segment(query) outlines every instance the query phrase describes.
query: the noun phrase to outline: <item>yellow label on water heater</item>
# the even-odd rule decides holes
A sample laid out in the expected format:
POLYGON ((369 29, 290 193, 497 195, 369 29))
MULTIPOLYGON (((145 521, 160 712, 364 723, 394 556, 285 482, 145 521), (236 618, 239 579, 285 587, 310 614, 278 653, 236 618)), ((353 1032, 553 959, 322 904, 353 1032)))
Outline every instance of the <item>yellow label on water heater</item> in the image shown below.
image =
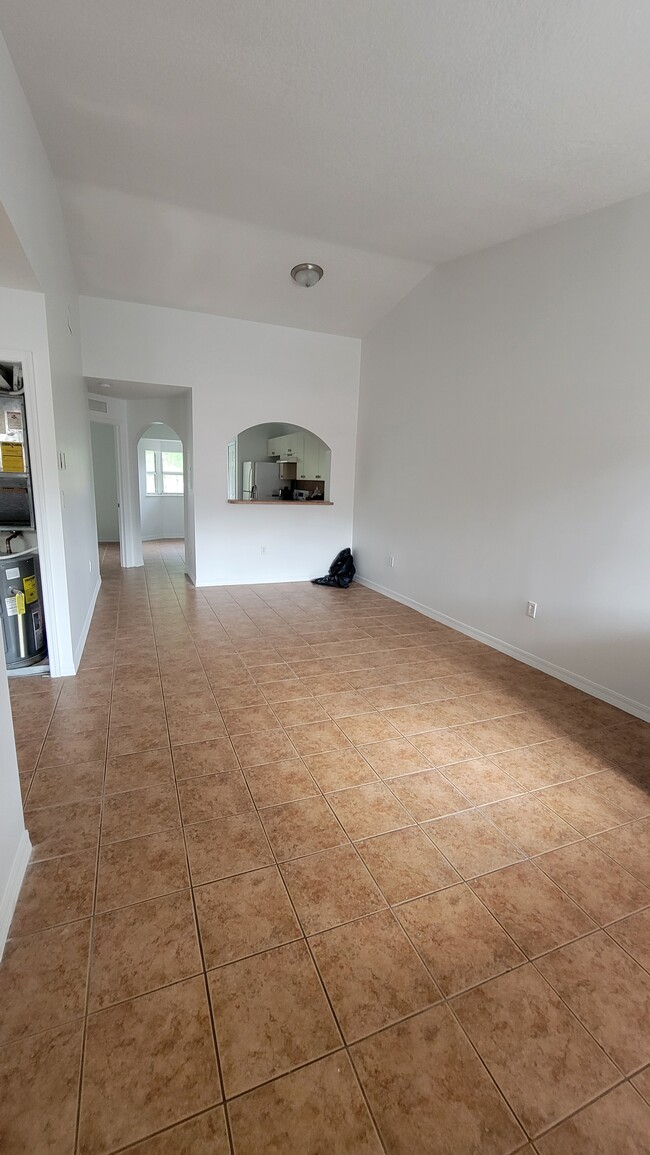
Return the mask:
POLYGON ((23 578, 23 582, 24 596, 26 604, 30 604, 38 600, 38 593, 36 577, 32 575, 23 578))
POLYGON ((18 615, 24 615, 26 611, 25 606, 25 594, 16 591, 15 597, 16 611, 18 615))

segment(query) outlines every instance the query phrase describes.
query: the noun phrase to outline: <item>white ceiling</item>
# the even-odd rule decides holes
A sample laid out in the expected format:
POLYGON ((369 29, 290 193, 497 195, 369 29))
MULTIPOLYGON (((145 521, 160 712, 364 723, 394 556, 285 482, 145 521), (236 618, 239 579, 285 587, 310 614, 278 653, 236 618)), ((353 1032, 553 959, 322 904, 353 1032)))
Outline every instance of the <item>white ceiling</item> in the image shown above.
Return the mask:
POLYGON ((81 291, 165 303, 331 331, 362 333, 419 280, 425 267, 650 189, 650 5, 644 0, 310 0, 80 0, 41 4, 24 0, 0 0, 1 24, 63 193, 67 223, 81 291), (291 263, 322 259, 327 275, 319 287, 299 294, 287 280, 291 263))

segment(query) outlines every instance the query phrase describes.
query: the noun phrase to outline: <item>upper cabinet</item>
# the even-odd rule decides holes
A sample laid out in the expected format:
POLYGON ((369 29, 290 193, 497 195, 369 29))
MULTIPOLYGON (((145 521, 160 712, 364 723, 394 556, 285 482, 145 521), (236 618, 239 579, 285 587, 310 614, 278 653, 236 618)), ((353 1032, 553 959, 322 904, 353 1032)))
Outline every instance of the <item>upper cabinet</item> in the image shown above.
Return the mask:
POLYGON ((320 439, 307 432, 304 437, 304 450, 302 459, 297 468, 297 480, 311 480, 324 481, 329 478, 329 466, 330 450, 320 439))
POLYGON ((268 455, 289 461, 296 461, 297 465, 296 480, 307 480, 324 481, 329 478, 329 466, 330 450, 319 438, 307 431, 275 437, 268 439, 268 455))
POLYGON ((301 433, 294 433, 268 439, 268 455, 272 457, 275 456, 288 460, 302 461, 304 449, 305 434, 301 433))

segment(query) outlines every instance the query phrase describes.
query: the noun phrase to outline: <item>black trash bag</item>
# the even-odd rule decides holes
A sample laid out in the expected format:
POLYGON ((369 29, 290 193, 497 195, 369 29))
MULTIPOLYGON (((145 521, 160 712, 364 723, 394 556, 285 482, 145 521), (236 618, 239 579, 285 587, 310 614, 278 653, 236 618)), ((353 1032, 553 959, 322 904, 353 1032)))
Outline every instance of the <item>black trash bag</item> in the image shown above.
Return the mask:
POLYGON ((312 584, 316 584, 330 586, 337 586, 341 588, 347 588, 353 580, 356 571, 351 551, 348 547, 339 552, 333 561, 326 576, 312 580, 312 584))

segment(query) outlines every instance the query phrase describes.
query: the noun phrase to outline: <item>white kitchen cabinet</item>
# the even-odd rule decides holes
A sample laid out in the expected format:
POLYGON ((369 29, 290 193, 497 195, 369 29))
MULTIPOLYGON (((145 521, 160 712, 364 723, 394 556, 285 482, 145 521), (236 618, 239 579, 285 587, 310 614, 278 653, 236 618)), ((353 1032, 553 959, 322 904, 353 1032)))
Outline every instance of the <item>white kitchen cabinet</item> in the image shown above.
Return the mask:
POLYGON ((307 433, 304 436, 304 447, 302 459, 297 470, 297 480, 315 480, 325 482, 329 477, 329 462, 330 450, 316 437, 307 433))
POLYGON ((303 450, 304 436, 301 432, 297 434, 290 434, 268 439, 268 450, 269 456, 278 456, 283 459, 290 460, 301 461, 303 456, 303 450))

